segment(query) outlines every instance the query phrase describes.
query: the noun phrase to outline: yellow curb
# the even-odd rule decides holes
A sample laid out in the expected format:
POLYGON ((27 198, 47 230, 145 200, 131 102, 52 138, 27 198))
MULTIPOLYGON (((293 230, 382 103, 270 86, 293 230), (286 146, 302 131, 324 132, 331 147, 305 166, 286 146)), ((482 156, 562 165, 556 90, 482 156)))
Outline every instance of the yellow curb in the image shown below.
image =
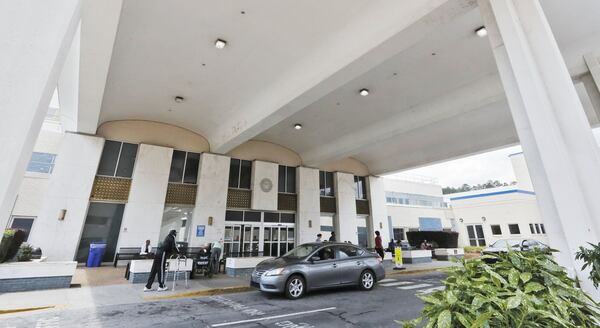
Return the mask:
POLYGON ((34 311, 48 309, 56 307, 53 305, 51 306, 46 306, 27 308, 14 309, 6 310, 0 310, 0 315, 7 314, 17 313, 22 312, 34 311))
POLYGON ((145 300, 160 300, 175 299, 192 297, 203 296, 212 296, 216 295, 236 293, 245 292, 257 289, 249 286, 235 286, 233 287, 217 288, 213 289, 196 291, 182 293, 170 295, 142 298, 145 300))

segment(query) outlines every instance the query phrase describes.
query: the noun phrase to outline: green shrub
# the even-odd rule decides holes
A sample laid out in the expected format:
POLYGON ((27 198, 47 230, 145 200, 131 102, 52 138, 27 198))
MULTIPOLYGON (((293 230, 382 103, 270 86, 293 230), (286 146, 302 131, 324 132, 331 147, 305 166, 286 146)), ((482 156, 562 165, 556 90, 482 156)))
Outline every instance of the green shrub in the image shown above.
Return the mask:
POLYGON ((2 240, 0 242, 0 263, 2 263, 12 259, 17 253, 21 244, 22 244, 25 238, 25 232, 21 230, 16 230, 8 229, 4 231, 2 240))
POLYGON ((587 249, 581 246, 579 251, 576 254, 576 259, 584 261, 584 265, 582 266, 582 270, 589 266, 591 270, 589 275, 589 279, 593 282, 594 286, 597 288, 600 282, 600 243, 596 245, 589 243, 592 247, 591 249, 587 249))
POLYGON ((588 295, 575 286, 575 281, 569 278, 563 268, 556 264, 550 255, 539 251, 523 252, 511 252, 506 254, 488 255, 472 260, 462 260, 462 266, 447 269, 449 276, 444 280, 445 290, 438 291, 430 295, 421 297, 425 304, 421 317, 411 321, 401 323, 406 328, 416 327, 420 322, 427 322, 426 327, 438 327, 442 328, 457 327, 598 327, 596 323, 600 320, 600 305, 592 300, 588 295), (484 261, 491 258, 498 260, 493 264, 488 264, 484 261))
POLYGON ((26 262, 31 260, 32 256, 33 249, 29 244, 23 243, 25 244, 22 244, 19 250, 19 253, 17 258, 19 262, 26 262))
POLYGON ((464 252, 467 253, 480 253, 484 248, 485 247, 477 246, 468 246, 464 247, 464 252))

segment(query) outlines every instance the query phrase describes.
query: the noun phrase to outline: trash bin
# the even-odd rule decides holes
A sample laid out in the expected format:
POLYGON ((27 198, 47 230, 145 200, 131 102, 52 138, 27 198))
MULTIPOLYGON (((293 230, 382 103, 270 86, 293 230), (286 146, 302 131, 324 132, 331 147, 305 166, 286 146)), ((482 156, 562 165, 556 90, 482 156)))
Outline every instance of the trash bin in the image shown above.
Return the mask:
POLYGON ((88 257, 86 265, 88 267, 99 267, 100 265, 106 249, 106 244, 102 243, 91 243, 90 246, 88 257))

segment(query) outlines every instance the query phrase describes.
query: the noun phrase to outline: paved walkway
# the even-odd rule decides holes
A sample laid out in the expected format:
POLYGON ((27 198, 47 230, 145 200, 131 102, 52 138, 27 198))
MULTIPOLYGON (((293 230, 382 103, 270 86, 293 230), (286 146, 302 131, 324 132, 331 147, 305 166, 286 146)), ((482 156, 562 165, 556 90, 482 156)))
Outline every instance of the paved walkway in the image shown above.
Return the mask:
MULTIPOLYGON (((79 268, 73 280, 73 287, 68 289, 60 289, 0 294, 0 311, 46 307, 53 309, 78 309, 112 305, 139 303, 147 302, 161 298, 172 298, 199 295, 204 293, 215 294, 241 290, 249 286, 248 279, 234 278, 221 274, 215 276, 211 279, 204 278, 191 280, 187 289, 183 282, 178 282, 175 291, 171 282, 166 283, 170 290, 165 292, 143 292, 143 284, 131 284, 121 277, 123 268, 119 267, 115 269, 111 266, 91 269, 79 268)), ((431 271, 458 264, 452 262, 438 261, 423 264, 405 265, 406 269, 401 271, 394 270, 391 261, 386 261, 386 270, 389 275, 419 273, 425 271, 431 271)))

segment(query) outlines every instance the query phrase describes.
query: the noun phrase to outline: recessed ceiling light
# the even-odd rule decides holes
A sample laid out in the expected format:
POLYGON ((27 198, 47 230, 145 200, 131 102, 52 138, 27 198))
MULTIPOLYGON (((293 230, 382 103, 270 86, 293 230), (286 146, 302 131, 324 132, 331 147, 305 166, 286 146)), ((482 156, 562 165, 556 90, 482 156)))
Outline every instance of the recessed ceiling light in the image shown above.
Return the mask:
POLYGON ((298 130, 302 129, 302 125, 298 123, 297 122, 294 126, 294 129, 298 130))
POLYGON ((487 36, 488 33, 486 28, 484 27, 486 26, 481 26, 475 30, 476 35, 482 38, 486 36, 487 36))
POLYGON ((364 88, 360 90, 359 93, 361 96, 365 96, 369 95, 369 90, 365 88, 364 88))
POLYGON ((174 100, 176 103, 180 103, 184 102, 185 98, 184 100, 184 97, 180 96, 176 96, 174 99, 174 100))
POLYGON ((225 47, 227 43, 226 41, 221 39, 217 39, 215 42, 215 46, 217 49, 221 49, 225 48, 225 47))

